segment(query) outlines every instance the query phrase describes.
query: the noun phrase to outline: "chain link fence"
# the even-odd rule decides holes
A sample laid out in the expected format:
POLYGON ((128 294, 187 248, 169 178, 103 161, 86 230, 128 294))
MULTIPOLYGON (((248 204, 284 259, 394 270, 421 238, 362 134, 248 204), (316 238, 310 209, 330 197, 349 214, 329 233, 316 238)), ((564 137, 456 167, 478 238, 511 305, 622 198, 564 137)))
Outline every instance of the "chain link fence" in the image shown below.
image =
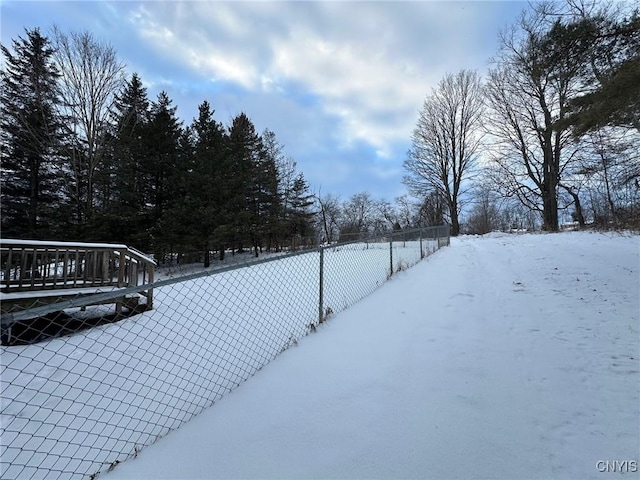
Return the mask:
POLYGON ((209 407, 331 316, 370 294, 398 271, 405 270, 450 241, 448 226, 394 233, 376 238, 320 247, 313 251, 299 252, 171 279, 55 302, 35 301, 30 308, 2 314, 0 470, 2 479, 94 478, 112 468, 209 407), (121 304, 118 312, 115 304, 123 298, 137 296, 141 288, 153 289, 153 309, 121 304))

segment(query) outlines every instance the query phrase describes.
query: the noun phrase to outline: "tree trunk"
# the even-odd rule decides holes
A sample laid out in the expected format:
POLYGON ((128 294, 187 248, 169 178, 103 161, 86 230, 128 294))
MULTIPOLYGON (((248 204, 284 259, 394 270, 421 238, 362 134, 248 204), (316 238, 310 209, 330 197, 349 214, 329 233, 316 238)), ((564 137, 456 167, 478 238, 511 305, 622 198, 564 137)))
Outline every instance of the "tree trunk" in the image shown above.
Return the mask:
POLYGON ((87 181, 87 195, 86 202, 85 215, 84 222, 90 224, 93 218, 93 173, 89 171, 87 181))
POLYGON ((558 216, 557 197, 555 189, 550 191, 547 187, 543 193, 543 231, 557 232, 559 230, 558 221, 558 216))
POLYGON ((616 220, 615 209, 614 203, 612 198, 609 179, 608 168, 607 161, 601 153, 601 158, 603 167, 603 171, 605 183, 606 192, 607 200, 610 211, 611 219, 615 221, 616 220))
MULTIPOLYGON (((556 232, 559 230, 558 217, 558 202, 557 198, 558 178, 558 168, 556 165, 556 158, 559 153, 558 149, 554 152, 552 136, 552 130, 547 127, 541 140, 541 145, 543 152, 543 183, 542 187, 543 205, 543 230, 547 231, 556 232)), ((542 106, 545 112, 545 121, 547 125, 551 124, 550 114, 543 101, 542 106)))
POLYGON ((453 211, 451 214, 451 236, 458 236, 460 232, 459 218, 458 217, 457 211, 453 211))
MULTIPOLYGON (((549 161, 544 167, 543 192, 542 190, 543 200, 543 230, 547 231, 556 232, 559 230, 558 219, 557 185, 556 178, 552 166, 549 161)), ((547 161, 545 158, 545 164, 547 161)))
POLYGON ((578 194, 574 190, 572 187, 568 187, 564 185, 560 184, 560 186, 564 188, 571 196, 574 202, 576 213, 576 217, 580 227, 584 227, 586 223, 584 217, 583 212, 578 194))
POLYGON ((459 217, 458 212, 457 203, 455 199, 451 199, 449 202, 449 208, 451 221, 451 225, 450 236, 458 236, 460 232, 459 217))
POLYGON ((209 244, 207 241, 205 245, 204 256, 204 268, 206 268, 210 267, 210 251, 209 244))
POLYGON ((581 205, 579 198, 577 194, 575 194, 574 199, 576 214, 577 219, 581 228, 585 227, 585 221, 581 205))
POLYGON ((39 177, 40 173, 39 170, 40 166, 37 160, 31 160, 32 169, 30 175, 30 193, 28 215, 27 221, 28 223, 28 233, 31 238, 38 239, 37 228, 38 209, 39 187, 39 177))

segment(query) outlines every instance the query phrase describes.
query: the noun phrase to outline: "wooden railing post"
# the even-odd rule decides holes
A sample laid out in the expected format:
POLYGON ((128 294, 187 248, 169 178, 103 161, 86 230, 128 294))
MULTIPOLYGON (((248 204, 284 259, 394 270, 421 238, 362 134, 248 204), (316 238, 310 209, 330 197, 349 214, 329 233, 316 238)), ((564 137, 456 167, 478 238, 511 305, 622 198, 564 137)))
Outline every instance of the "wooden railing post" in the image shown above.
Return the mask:
MULTIPOLYGON (((147 293, 147 309, 152 309, 153 307, 153 287, 150 287, 147 293)), ((149 266, 149 282, 151 285, 154 281, 154 270, 155 266, 151 263, 149 266)))
POLYGON ((8 251, 8 255, 5 273, 6 288, 8 289, 10 287, 12 268, 13 268, 12 261, 12 257, 13 249, 9 247, 8 251))
POLYGON ((123 250, 119 250, 119 258, 118 281, 118 287, 123 287, 125 283, 125 270, 126 266, 125 251, 123 250))

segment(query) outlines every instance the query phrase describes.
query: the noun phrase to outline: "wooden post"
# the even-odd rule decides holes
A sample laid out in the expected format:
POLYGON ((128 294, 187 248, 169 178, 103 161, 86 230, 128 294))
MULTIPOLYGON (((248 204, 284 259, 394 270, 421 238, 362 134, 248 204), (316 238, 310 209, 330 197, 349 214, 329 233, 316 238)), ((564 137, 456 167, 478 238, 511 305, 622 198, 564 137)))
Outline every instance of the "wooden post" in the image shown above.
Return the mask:
POLYGON ((26 250, 23 246, 21 253, 21 257, 20 268, 18 279, 18 289, 22 289, 25 276, 25 271, 27 267, 27 257, 26 250))
POLYGON ((49 275, 50 265, 48 248, 45 247, 41 262, 41 273, 40 271, 42 282, 42 289, 46 288, 46 280, 49 275))
POLYGON ((109 255, 107 251, 102 251, 102 278, 103 284, 108 280, 110 280, 109 276, 108 278, 109 272, 109 255))
POLYGON ((98 274, 98 259, 99 251, 95 249, 92 253, 91 258, 92 256, 91 271, 90 275, 91 277, 91 281, 92 285, 98 284, 99 277, 98 274))
POLYGON ((12 260, 12 248, 8 248, 8 255, 5 273, 5 277, 7 292, 9 289, 11 280, 12 260))
POLYGON ((57 287, 58 276, 59 260, 59 248, 56 248, 55 253, 54 268, 53 285, 54 283, 53 288, 57 287))
POLYGON ((77 286, 77 283, 80 266, 80 261, 79 250, 75 250, 75 259, 74 270, 73 268, 74 274, 73 283, 74 287, 77 286))
POLYGON ((118 281, 118 287, 122 287, 124 286, 125 278, 125 251, 123 250, 119 250, 119 260, 118 281))
POLYGON ((31 262, 30 281, 31 279, 31 290, 33 290, 35 285, 36 272, 37 264, 37 251, 34 247, 31 262))
MULTIPOLYGON (((147 309, 150 310, 153 308, 153 287, 150 287, 147 293, 147 309)), ((152 284, 154 281, 154 265, 150 263, 149 268, 149 284, 152 284)))

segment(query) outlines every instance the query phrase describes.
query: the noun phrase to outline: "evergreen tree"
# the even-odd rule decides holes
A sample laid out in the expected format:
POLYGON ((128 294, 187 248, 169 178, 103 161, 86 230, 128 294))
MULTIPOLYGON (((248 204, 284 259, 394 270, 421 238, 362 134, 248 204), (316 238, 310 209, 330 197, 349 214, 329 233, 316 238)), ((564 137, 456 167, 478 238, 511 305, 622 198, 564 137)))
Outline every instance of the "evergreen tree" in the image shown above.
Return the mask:
POLYGON ((191 162, 185 165, 188 169, 184 170, 183 183, 185 190, 185 196, 179 200, 183 201, 187 211, 184 218, 190 233, 190 243, 204 252, 204 267, 210 266, 210 250, 216 243, 220 252, 220 260, 224 258, 226 234, 225 221, 230 220, 231 216, 225 215, 224 208, 229 191, 224 184, 224 172, 225 166, 227 137, 223 125, 214 119, 214 112, 206 100, 199 107, 199 114, 191 126, 194 138, 193 145, 193 154, 191 162))
POLYGON ((577 136, 607 126, 620 126, 640 130, 640 10, 635 10, 629 18, 618 20, 597 16, 581 20, 570 25, 583 44, 590 46, 577 52, 577 58, 590 67, 587 77, 587 84, 597 86, 590 91, 576 98, 571 102, 572 114, 568 120, 574 125, 577 136))
POLYGON ((146 248, 148 244, 145 234, 141 235, 139 225, 144 223, 145 201, 144 192, 146 183, 151 181, 147 172, 143 170, 149 150, 148 126, 149 120, 149 103, 146 91, 138 75, 134 73, 116 99, 113 123, 116 129, 113 133, 113 148, 111 162, 108 166, 110 185, 110 195, 104 213, 97 219, 98 223, 93 230, 93 234, 99 238, 134 244, 139 248, 146 248))
POLYGON ((143 196, 143 202, 146 208, 151 210, 148 215, 152 227, 162 216, 164 210, 172 199, 173 194, 170 180, 176 168, 180 138, 182 131, 181 123, 176 116, 176 109, 166 92, 162 91, 158 96, 157 101, 152 103, 150 111, 150 118, 147 131, 148 154, 143 157, 141 165, 142 176, 146 181, 141 187, 141 192, 143 196))
POLYGON ((275 194, 276 200, 271 206, 269 213, 271 217, 267 241, 267 249, 270 250, 274 249, 279 251, 284 236, 287 234, 287 228, 285 224, 285 213, 288 203, 288 198, 292 183, 295 170, 295 162, 283 155, 283 146, 278 141, 273 131, 265 129, 261 137, 266 157, 275 170, 275 181, 276 189, 275 194))
POLYGON ((266 155, 260 136, 256 132, 253 124, 246 114, 242 113, 233 119, 229 134, 229 158, 228 185, 230 189, 230 194, 225 211, 232 215, 229 225, 233 242, 240 252, 248 241, 252 246, 257 257, 266 220, 263 208, 267 202, 267 192, 271 190, 269 170, 275 175, 275 169, 271 170, 265 159, 266 155))
POLYGON ((194 174, 193 168, 194 162, 194 136, 191 127, 185 127, 178 139, 175 168, 168 179, 171 198, 156 224, 152 233, 154 250, 156 257, 159 261, 164 261, 166 253, 178 253, 178 260, 192 245, 193 237, 198 234, 193 231, 192 226, 197 226, 197 222, 193 222, 193 206, 189 200, 191 200, 188 182, 194 174))
POLYGON ((290 195, 290 203, 287 212, 287 217, 289 229, 289 233, 292 238, 301 238, 308 237, 313 233, 312 222, 315 213, 311 209, 313 203, 313 196, 309 191, 309 185, 301 172, 295 179, 293 183, 290 195))
POLYGON ((1 183, 3 236, 43 238, 51 234, 56 226, 53 221, 55 208, 61 204, 59 181, 55 178, 60 162, 59 151, 62 127, 55 113, 58 109, 59 97, 56 84, 59 74, 51 59, 54 52, 48 39, 40 34, 39 29, 26 30, 26 37, 20 37, 12 42, 13 52, 4 46, 0 46, 5 62, 1 75, 2 89, 0 96, 2 161, 2 179, 1 183))
MULTIPOLYGON (((260 138, 260 151, 256 158, 254 185, 253 193, 255 198, 254 203, 255 225, 256 235, 261 248, 266 241, 268 249, 272 247, 276 241, 282 208, 278 188, 278 175, 276 162, 274 158, 268 154, 260 138)), ((254 242, 254 247, 258 246, 254 242)))

